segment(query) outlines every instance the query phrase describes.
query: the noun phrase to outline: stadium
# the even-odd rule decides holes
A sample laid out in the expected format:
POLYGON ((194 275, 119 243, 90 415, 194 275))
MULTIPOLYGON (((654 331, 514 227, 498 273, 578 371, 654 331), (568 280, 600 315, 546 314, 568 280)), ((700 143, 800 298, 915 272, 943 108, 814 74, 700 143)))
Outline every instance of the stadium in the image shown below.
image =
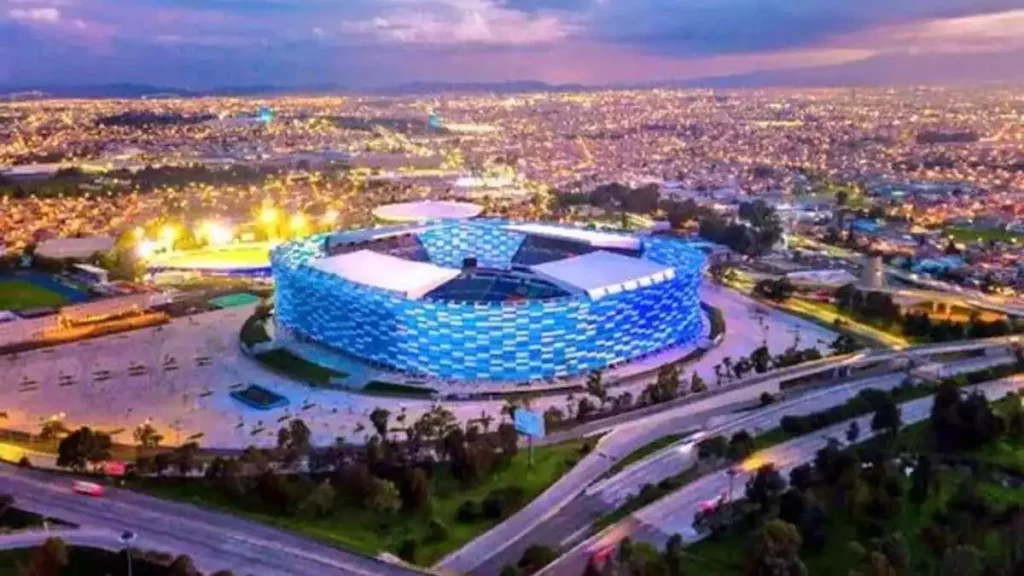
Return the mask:
POLYGON ((319 235, 280 245, 270 253, 276 287, 275 318, 278 332, 303 341, 319 343, 358 360, 419 377, 460 381, 524 382, 566 377, 625 363, 643 356, 696 342, 704 329, 698 290, 705 256, 685 243, 667 238, 634 236, 540 223, 517 223, 495 220, 445 220, 319 235))

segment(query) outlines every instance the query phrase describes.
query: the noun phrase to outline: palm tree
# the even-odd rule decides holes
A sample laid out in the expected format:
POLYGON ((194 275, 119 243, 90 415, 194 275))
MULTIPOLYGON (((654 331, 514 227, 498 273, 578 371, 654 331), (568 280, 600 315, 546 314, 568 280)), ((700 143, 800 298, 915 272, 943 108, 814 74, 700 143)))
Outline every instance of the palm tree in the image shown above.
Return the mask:
POLYGON ((727 377, 730 382, 733 378, 733 372, 732 370, 733 362, 730 356, 725 356, 722 360, 722 364, 727 377))

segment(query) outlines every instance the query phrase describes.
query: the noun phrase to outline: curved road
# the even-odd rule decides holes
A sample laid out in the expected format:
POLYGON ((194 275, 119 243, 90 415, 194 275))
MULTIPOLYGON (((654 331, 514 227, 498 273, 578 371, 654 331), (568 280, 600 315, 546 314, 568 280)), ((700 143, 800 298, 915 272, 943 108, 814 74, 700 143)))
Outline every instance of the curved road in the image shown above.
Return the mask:
POLYGON ((12 495, 19 508, 70 522, 83 527, 80 537, 89 538, 90 545, 117 549, 116 535, 127 529, 137 533, 136 548, 191 556, 198 568, 206 572, 227 569, 238 575, 281 576, 335 575, 354 576, 414 576, 422 572, 343 551, 247 520, 183 504, 166 501, 125 490, 109 489, 104 497, 92 498, 71 492, 69 478, 5 465, 0 467, 0 492, 12 495), (114 541, 104 546, 104 533, 114 541))
MULTIPOLYGON (((615 546, 626 537, 647 542, 657 546, 663 546, 671 534, 680 533, 688 544, 699 540, 704 536, 693 529, 693 519, 702 503, 718 498, 729 491, 730 479, 727 471, 723 470, 705 476, 668 496, 644 508, 575 547, 537 574, 547 576, 575 576, 582 573, 591 556, 615 546)), ((866 415, 769 448, 753 455, 739 466, 739 473, 731 480, 735 495, 740 495, 747 481, 762 464, 772 463, 785 476, 794 467, 813 460, 817 452, 834 438, 842 438, 851 421, 857 421, 862 431, 859 441, 868 440, 873 434, 870 425, 872 415, 866 415)), ((1024 375, 964 388, 981 392, 992 401, 1024 386, 1024 375)), ((903 426, 926 420, 929 416, 934 396, 900 404, 903 426)))

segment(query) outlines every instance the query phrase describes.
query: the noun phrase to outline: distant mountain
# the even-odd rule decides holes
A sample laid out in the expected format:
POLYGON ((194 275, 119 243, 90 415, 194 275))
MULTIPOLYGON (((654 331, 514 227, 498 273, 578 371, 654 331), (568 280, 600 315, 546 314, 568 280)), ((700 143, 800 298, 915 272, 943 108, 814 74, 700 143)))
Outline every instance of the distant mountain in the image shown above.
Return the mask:
POLYGON ((166 95, 182 96, 186 97, 197 95, 193 92, 177 88, 124 83, 112 84, 77 86, 29 86, 25 87, 7 86, 0 86, 0 99, 74 98, 139 98, 166 95))
POLYGON ((507 82, 414 82, 367 90, 367 92, 389 94, 425 94, 451 92, 468 93, 509 93, 532 92, 574 92, 592 90, 596 88, 577 84, 550 84, 540 81, 511 81, 507 82))
POLYGON ((332 83, 288 87, 272 85, 230 86, 199 90, 139 84, 122 83, 80 86, 0 86, 0 99, 83 98, 148 98, 171 97, 230 96, 273 96, 291 94, 325 94, 356 93, 394 95, 443 93, 447 92, 480 93, 555 92, 579 91, 593 89, 579 84, 554 85, 538 81, 514 81, 495 83, 447 83, 419 82, 374 88, 353 89, 332 83))

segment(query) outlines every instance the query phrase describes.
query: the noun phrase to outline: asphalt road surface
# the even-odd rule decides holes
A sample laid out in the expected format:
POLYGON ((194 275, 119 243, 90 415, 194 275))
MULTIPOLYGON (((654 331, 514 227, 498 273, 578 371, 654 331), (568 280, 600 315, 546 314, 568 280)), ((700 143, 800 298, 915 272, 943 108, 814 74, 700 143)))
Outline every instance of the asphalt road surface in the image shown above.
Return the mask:
POLYGON ((103 531, 113 536, 129 529, 137 534, 134 548, 190 555, 198 568, 206 572, 227 569, 237 575, 276 576, 340 575, 347 576, 412 576, 421 572, 340 550, 249 521, 183 504, 168 502, 126 490, 108 489, 105 496, 94 498, 71 492, 69 478, 5 465, 0 467, 0 493, 11 494, 19 508, 67 521, 82 527, 83 533, 103 547, 103 531))
MULTIPOLYGON (((755 435, 777 428, 784 416, 810 414, 844 403, 866 389, 889 390, 899 385, 905 376, 901 371, 881 376, 862 379, 821 390, 813 390, 771 406, 747 413, 735 413, 736 405, 726 405, 712 411, 661 420, 651 418, 633 427, 620 429, 606 436, 598 446, 593 457, 584 458, 573 470, 552 487, 558 490, 547 499, 548 491, 517 514, 442 561, 442 568, 484 576, 497 574, 503 566, 515 563, 528 546, 537 543, 564 548, 586 537, 593 521, 621 505, 646 484, 653 484, 684 471, 695 462, 695 453, 692 440, 685 439, 627 467, 612 477, 590 484, 631 451, 660 437, 688 430, 700 429, 705 436, 730 435, 744 429, 755 435), (625 444, 632 448, 628 453, 625 444)), ((1010 361, 1009 355, 977 358, 947 365, 950 373, 967 372, 1010 361)))
MULTIPOLYGON (((703 537, 693 529, 693 518, 702 504, 728 494, 731 484, 735 495, 739 495, 748 480, 762 464, 773 463, 785 477, 796 466, 813 460, 817 452, 833 439, 842 439, 851 421, 847 421, 754 454, 735 469, 739 473, 732 479, 725 469, 705 476, 663 499, 646 507, 594 537, 578 545, 537 574, 547 576, 574 576, 581 574, 592 556, 615 546, 625 537, 662 547, 672 534, 681 534, 686 542, 692 543, 703 537)), ((1024 386, 1024 377, 1018 376, 969 388, 978 390, 991 400, 997 399, 1024 386)), ((901 404, 901 415, 904 426, 922 421, 930 416, 933 397, 928 397, 901 404)), ((862 431, 860 442, 872 436, 870 425, 871 414, 856 419, 862 431)))

